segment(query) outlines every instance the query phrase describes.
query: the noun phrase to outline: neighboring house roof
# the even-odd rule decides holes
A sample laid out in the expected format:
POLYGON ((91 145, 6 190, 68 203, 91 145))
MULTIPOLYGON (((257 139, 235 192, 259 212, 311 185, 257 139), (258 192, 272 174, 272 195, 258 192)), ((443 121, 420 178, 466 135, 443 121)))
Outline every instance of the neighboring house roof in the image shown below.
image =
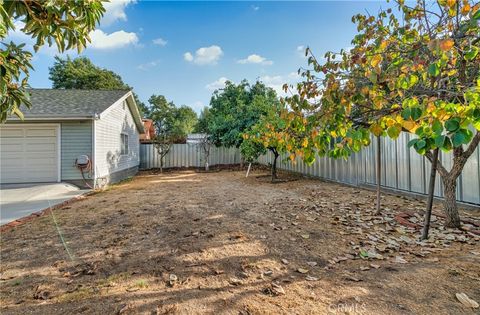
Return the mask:
POLYGON ((144 131, 144 133, 140 135, 140 140, 150 140, 154 138, 155 136, 155 130, 152 119, 144 119, 146 118, 142 119, 144 126, 145 133, 144 131))
MULTIPOLYGON (((126 99, 140 133, 144 132, 141 117, 131 91, 127 90, 87 90, 65 89, 29 89, 31 108, 26 108, 23 104, 20 108, 26 120, 35 119, 33 120, 71 119, 95 119, 100 118, 101 114, 114 104, 118 102, 126 99)), ((11 118, 15 121, 15 116, 11 118)))

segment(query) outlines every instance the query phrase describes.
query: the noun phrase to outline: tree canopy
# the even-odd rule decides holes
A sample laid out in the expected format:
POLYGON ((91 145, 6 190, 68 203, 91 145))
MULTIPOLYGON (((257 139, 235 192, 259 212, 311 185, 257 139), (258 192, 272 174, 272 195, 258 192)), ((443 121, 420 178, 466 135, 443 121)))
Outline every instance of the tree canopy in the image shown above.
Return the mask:
MULTIPOLYGON (((56 55, 54 65, 49 68, 49 78, 52 82, 52 87, 55 89, 83 89, 106 90, 112 90, 119 89, 132 90, 132 88, 122 80, 121 76, 110 70, 96 66, 88 57, 79 57, 72 59, 68 56, 64 59, 56 55)), ((148 115, 148 108, 144 103, 140 101, 137 94, 133 93, 136 102, 142 115, 148 115)))
MULTIPOLYGON (((9 32, 15 29, 14 20, 24 23, 21 31, 35 39, 34 51, 36 51, 46 43, 50 46, 55 44, 60 52, 73 48, 82 51, 90 40, 89 33, 94 30, 105 11, 101 0, 85 1, 81 0, 63 1, 6 1, 0 0, 0 37, 2 41, 7 37, 9 32)), ((24 117, 18 107, 24 103, 27 107, 31 106, 27 90, 28 86, 29 72, 32 68, 30 61, 33 55, 25 49, 25 44, 2 43, 0 49, 0 122, 4 122, 8 116, 14 114, 21 118, 24 117)))
POLYGON ((265 115, 268 111, 277 101, 277 97, 274 90, 257 81, 254 85, 251 85, 245 80, 238 84, 227 81, 224 88, 215 91, 211 99, 210 104, 208 123, 208 132, 211 137, 214 144, 218 146, 233 147, 240 147, 243 140, 242 134, 247 131, 255 124, 261 116, 265 115))
POLYGON ((170 102, 162 95, 152 95, 149 100, 150 106, 149 114, 148 118, 153 120, 156 130, 157 136, 171 143, 181 143, 185 142, 187 135, 193 131, 197 123, 197 114, 189 107, 185 105, 178 107, 172 102, 170 102))
POLYGON ((128 85, 124 83, 121 77, 112 71, 94 65, 90 59, 86 57, 78 57, 72 60, 68 55, 65 59, 56 55, 54 65, 49 68, 49 78, 52 82, 52 87, 55 89, 102 89, 106 90, 121 89, 131 89, 128 85))
POLYGON ((301 113, 310 112, 315 121, 310 128, 317 131, 306 150, 316 146, 320 153, 327 153, 333 157, 346 156, 361 149, 365 145, 370 145, 370 135, 385 136, 396 139, 402 131, 416 135, 409 145, 414 147, 417 152, 432 160, 432 151, 438 148, 448 152, 453 150, 453 167, 449 170, 438 160, 438 169, 445 187, 445 208, 447 215, 447 225, 458 227, 460 223, 455 201, 456 180, 460 174, 468 158, 474 151, 480 140, 480 56, 479 52, 480 14, 479 5, 467 0, 437 1, 427 8, 426 1, 419 0, 411 6, 400 0, 396 2, 396 11, 391 9, 383 10, 376 16, 356 15, 352 19, 357 25, 358 33, 352 42, 354 48, 336 53, 330 52, 325 55, 326 60, 323 64, 307 49, 308 61, 312 68, 301 71, 305 80, 296 87, 297 92, 286 100, 294 111, 301 113))

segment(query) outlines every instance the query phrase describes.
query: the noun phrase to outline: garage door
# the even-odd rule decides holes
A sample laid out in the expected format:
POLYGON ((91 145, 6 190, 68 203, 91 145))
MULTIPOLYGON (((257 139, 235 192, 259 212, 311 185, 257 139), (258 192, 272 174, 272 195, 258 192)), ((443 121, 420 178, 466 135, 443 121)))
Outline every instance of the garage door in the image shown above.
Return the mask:
POLYGON ((7 183, 53 182, 57 182, 59 178, 58 143, 58 130, 56 125, 4 125, 0 127, 0 183, 7 183))

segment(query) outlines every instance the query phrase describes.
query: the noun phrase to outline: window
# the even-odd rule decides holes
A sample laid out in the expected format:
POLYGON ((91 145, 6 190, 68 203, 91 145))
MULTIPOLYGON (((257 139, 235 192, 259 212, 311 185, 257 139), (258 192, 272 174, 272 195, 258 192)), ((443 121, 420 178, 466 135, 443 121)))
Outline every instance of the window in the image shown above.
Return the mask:
POLYGON ((129 135, 121 133, 121 155, 128 155, 129 151, 128 142, 128 136, 129 135))

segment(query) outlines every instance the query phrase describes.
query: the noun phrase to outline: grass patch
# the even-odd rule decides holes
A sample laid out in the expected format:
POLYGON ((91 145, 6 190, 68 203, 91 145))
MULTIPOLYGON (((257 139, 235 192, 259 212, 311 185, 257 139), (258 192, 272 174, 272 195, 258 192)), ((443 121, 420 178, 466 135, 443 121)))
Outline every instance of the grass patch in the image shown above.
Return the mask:
POLYGON ((135 287, 142 288, 140 289, 146 288, 148 287, 148 283, 147 280, 143 279, 139 279, 141 280, 137 280, 134 284, 135 287))
POLYGON ((126 272, 122 272, 124 273, 120 273, 109 276, 108 278, 99 280, 97 284, 99 285, 97 286, 103 287, 114 286, 115 284, 127 281, 130 277, 130 274, 126 272))

